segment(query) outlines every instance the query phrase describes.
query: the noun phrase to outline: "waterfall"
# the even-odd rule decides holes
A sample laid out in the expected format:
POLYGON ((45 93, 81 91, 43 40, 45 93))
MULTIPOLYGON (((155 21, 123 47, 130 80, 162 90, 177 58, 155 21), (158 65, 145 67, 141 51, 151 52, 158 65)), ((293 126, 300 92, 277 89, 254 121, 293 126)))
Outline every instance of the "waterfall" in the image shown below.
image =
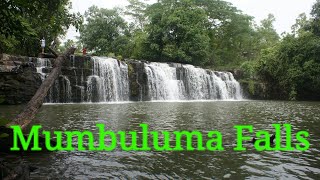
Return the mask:
POLYGON ((87 101, 92 102, 120 101, 129 101, 129 92, 128 71, 128 65, 115 59, 110 58, 98 57, 93 57, 93 74, 87 78, 87 101))
MULTIPOLYGON (((199 68, 192 65, 186 65, 174 63, 163 63, 149 62, 129 61, 123 62, 112 58, 102 57, 94 57, 88 58, 71 56, 68 62, 63 65, 62 69, 62 73, 50 89, 46 98, 46 102, 55 103, 86 102, 96 102, 127 101, 131 100, 142 101, 173 100, 238 100, 242 99, 240 84, 235 79, 232 73, 228 72, 221 72, 199 68)), ((37 72, 40 74, 43 81, 51 70, 52 66, 50 59, 38 58, 36 65, 37 72)))
MULTIPOLYGON (((62 102, 72 102, 72 90, 71 83, 67 76, 62 75, 61 74, 57 80, 56 79, 53 85, 50 89, 47 96, 46 101, 47 102, 53 103, 62 102)), ((39 73, 42 81, 45 79, 49 71, 52 67, 52 65, 50 59, 42 58, 37 58, 36 67, 37 73, 39 73), (44 73, 44 69, 47 69, 46 73, 45 71, 44 73)))
POLYGON ((72 90, 70 81, 67 76, 61 75, 60 74, 61 81, 62 87, 61 85, 62 91, 63 100, 61 101, 68 103, 72 102, 72 90))
POLYGON ((242 99, 240 86, 238 82, 233 77, 232 73, 228 72, 217 72, 200 68, 195 67, 191 65, 181 65, 178 67, 174 67, 174 64, 156 63, 145 63, 145 71, 147 75, 147 79, 148 95, 150 100, 215 100, 219 99, 223 100, 238 99, 242 99))
POLYGON ((39 73, 42 80, 43 81, 45 79, 46 75, 47 74, 42 71, 47 68, 51 68, 52 67, 50 59, 42 58, 37 58, 36 67, 37 73, 39 73))
POLYGON ((71 83, 68 77, 63 75, 60 75, 58 79, 56 79, 53 85, 50 89, 47 96, 46 102, 51 103, 69 103, 73 102, 73 96, 71 83))
POLYGON ((172 67, 171 68, 168 64, 160 63, 151 63, 145 65, 145 70, 148 77, 148 84, 149 94, 151 98, 151 100, 173 100, 184 99, 184 85, 182 81, 177 79, 176 68, 172 67))

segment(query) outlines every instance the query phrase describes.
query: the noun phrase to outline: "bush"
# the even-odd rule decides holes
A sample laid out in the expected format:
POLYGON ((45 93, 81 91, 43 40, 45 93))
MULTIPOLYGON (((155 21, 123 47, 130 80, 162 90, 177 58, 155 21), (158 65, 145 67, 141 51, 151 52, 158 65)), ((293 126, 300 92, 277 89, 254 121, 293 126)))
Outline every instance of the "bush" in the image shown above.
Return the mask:
POLYGON ((255 76, 256 70, 256 62, 254 61, 246 61, 242 63, 240 67, 241 70, 243 71, 245 79, 246 78, 253 78, 255 76))

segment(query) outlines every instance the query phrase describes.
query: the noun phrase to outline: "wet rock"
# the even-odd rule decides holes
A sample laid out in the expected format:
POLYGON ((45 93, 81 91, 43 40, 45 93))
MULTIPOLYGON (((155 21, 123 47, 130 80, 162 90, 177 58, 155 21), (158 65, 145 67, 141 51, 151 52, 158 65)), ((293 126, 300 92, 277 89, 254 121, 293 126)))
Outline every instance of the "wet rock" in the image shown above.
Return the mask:
POLYGON ((128 66, 129 87, 130 91, 130 100, 135 101, 143 101, 150 100, 150 96, 148 95, 147 76, 144 69, 144 63, 143 63, 139 61, 129 61, 131 62, 127 62, 128 66))
POLYGON ((266 90, 266 85, 262 83, 258 83, 254 81, 250 81, 251 80, 247 81, 240 81, 240 84, 242 89, 242 93, 245 98, 250 99, 258 99, 262 100, 268 98, 265 95, 267 88, 266 90))
POLYGON ((41 84, 41 79, 39 74, 37 73, 35 68, 30 66, 19 66, 19 71, 17 72, 0 72, 0 97, 2 97, 2 104, 19 104, 28 102, 33 96, 41 84))
POLYGON ((20 56, 16 56, 5 54, 0 54, 0 72, 11 72, 13 68, 17 67, 18 66, 24 64, 28 64, 26 63, 30 62, 36 61, 36 58, 30 57, 20 56))

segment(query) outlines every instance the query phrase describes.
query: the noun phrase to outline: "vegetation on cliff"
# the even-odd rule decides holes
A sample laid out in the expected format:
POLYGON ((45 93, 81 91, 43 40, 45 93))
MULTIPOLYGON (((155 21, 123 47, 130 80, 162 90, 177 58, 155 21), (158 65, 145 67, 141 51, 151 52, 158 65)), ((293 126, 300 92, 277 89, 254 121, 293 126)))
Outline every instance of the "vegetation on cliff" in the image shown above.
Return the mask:
POLYGON ((282 39, 275 43, 262 49, 260 55, 253 61, 248 61, 242 64, 242 68, 245 70, 247 77, 254 77, 258 80, 268 83, 271 88, 276 92, 273 98, 295 100, 297 99, 316 100, 320 99, 319 91, 320 93, 320 35, 320 1, 317 0, 312 9, 311 14, 311 18, 308 20, 305 14, 301 14, 296 20, 296 24, 292 26, 292 33, 290 33, 283 35, 282 39))

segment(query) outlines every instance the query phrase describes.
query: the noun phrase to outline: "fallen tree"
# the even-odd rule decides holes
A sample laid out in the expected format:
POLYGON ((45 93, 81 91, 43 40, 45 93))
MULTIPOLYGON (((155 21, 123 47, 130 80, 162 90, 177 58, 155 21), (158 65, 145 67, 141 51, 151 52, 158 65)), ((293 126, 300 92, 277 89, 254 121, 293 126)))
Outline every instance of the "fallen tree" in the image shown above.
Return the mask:
POLYGON ((9 123, 5 126, 8 127, 8 128, 13 125, 20 125, 23 130, 31 123, 38 111, 42 105, 45 98, 46 97, 49 90, 61 73, 61 70, 63 62, 67 59, 74 53, 75 49, 73 47, 69 49, 64 53, 65 54, 59 55, 56 53, 50 47, 49 50, 52 51, 56 58, 54 62, 52 70, 47 77, 42 83, 41 85, 35 94, 32 98, 28 103, 22 112, 15 117, 12 122, 9 123))
MULTIPOLYGON (((53 53, 56 58, 52 69, 47 78, 43 81, 41 85, 35 94, 20 114, 19 114, 9 123, 4 126, 0 126, 0 135, 6 134, 7 136, 0 138, 0 152, 10 152, 10 147, 12 147, 13 137, 13 130, 9 127, 12 125, 17 125, 21 126, 21 129, 25 130, 27 126, 31 123, 38 111, 42 105, 45 98, 50 88, 54 83, 61 73, 62 65, 65 60, 69 58, 70 55, 74 53, 75 48, 71 48, 67 50, 64 54, 60 55, 50 48, 48 49, 53 53)), ((15 179, 29 179, 30 172, 35 169, 24 163, 21 164, 12 169, 7 166, 0 161, 0 170, 1 174, 0 179, 4 179, 8 180, 15 179)), ((43 138, 40 137, 40 141, 43 143, 45 142, 43 138)), ((50 141, 54 144, 56 142, 50 141)))

